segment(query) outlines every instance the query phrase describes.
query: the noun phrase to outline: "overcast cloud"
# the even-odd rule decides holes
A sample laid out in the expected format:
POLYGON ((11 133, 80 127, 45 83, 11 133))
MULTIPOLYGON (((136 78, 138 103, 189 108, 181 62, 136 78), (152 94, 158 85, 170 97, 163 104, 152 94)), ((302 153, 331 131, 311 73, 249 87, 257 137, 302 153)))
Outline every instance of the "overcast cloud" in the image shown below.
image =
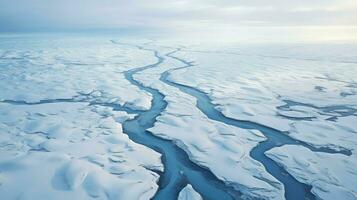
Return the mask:
POLYGON ((357 0, 351 0, 244 0, 168 0, 164 1, 154 0, 59 0, 0 0, 0 31, 70 30, 87 29, 103 29, 136 28, 160 30, 185 35, 190 34, 197 37, 198 35, 230 37, 240 37, 252 39, 279 38, 289 40, 289 38, 302 39, 319 37, 320 39, 343 40, 355 39, 357 23, 357 0))

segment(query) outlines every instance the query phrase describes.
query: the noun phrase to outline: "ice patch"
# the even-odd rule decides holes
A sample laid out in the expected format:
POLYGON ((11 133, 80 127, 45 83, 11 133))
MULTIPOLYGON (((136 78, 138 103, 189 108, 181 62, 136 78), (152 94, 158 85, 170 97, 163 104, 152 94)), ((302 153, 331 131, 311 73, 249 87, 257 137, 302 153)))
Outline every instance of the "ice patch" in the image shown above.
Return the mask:
POLYGON ((338 154, 332 154, 316 152, 313 152, 306 148, 301 146, 286 145, 281 147, 275 148, 265 153, 281 165, 298 180, 307 184, 312 185, 312 191, 318 198, 326 200, 344 199, 348 200, 357 199, 357 190, 355 186, 357 185, 357 175, 356 171, 357 165, 357 160, 355 155, 349 156, 338 154))
POLYGON ((178 200, 202 200, 202 197, 194 190, 190 184, 187 185, 187 186, 180 191, 178 198, 178 200))

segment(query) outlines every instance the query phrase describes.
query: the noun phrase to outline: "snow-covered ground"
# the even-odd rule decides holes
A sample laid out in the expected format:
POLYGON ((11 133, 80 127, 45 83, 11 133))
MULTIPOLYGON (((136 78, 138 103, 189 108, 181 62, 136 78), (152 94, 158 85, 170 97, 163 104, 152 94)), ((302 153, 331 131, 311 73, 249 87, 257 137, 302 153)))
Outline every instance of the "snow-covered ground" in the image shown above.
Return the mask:
POLYGON ((78 37, 72 38, 57 38, 53 36, 49 38, 24 37, 2 38, 0 42, 0 77, 1 81, 0 88, 0 100, 12 100, 30 102, 37 102, 41 100, 52 99, 70 99, 80 94, 89 94, 98 101, 116 103, 121 105, 125 104, 135 109, 149 109, 151 98, 149 94, 145 93, 129 83, 124 77, 122 72, 133 67, 139 67, 155 61, 151 54, 144 51, 139 51, 135 48, 128 46, 124 46, 121 48, 113 48, 112 42, 107 38, 84 38, 78 37))
POLYGON ((355 155, 349 156, 332 154, 317 152, 313 152, 306 148, 294 145, 288 145, 276 148, 275 148, 265 153, 274 160, 279 163, 299 181, 306 183, 313 186, 312 192, 318 196, 321 199, 331 200, 338 199, 352 200, 357 198, 357 192, 356 185, 357 175, 356 171, 357 165, 357 159, 355 155))
POLYGON ((159 154, 144 146, 134 143, 122 131, 121 122, 136 116, 122 111, 114 111, 111 107, 101 106, 100 103, 110 103, 138 109, 149 109, 151 96, 131 85, 123 78, 122 71, 143 65, 154 60, 146 52, 124 47, 115 49, 109 39, 76 39, 2 38, 0 42, 0 98, 0 107, 0 199, 150 199, 158 189, 157 183, 159 176, 150 170, 163 170, 159 154))
POLYGON ((326 54, 319 52, 317 47, 292 46, 274 47, 264 46, 252 48, 229 48, 221 50, 186 48, 174 55, 195 62, 196 66, 185 70, 175 71, 171 77, 174 81, 196 87, 208 93, 218 107, 225 115, 233 118, 258 122, 282 131, 290 131, 293 127, 291 123, 297 121, 289 118, 298 118, 311 117, 323 120, 338 115, 338 111, 355 110, 357 105, 357 88, 356 47, 333 49, 338 47, 330 47, 320 46, 321 50, 325 48, 326 54), (289 107, 292 109, 278 109, 285 104, 284 99, 307 105, 296 105, 289 107), (323 109, 323 108, 336 105, 348 107, 337 109, 323 109))
MULTIPOLYGON (((177 88, 170 86, 159 80, 163 72, 178 67, 182 67, 183 64, 167 57, 163 64, 156 68, 150 69, 138 74, 135 78, 141 81, 144 85, 156 88, 164 94, 168 105, 164 112, 158 117, 154 127, 149 130, 154 134, 174 141, 180 147, 187 152, 192 160, 200 165, 210 169, 218 178, 250 197, 270 199, 282 199, 284 195, 284 190, 282 185, 276 179, 266 172, 262 164, 251 158, 249 154, 251 150, 260 142, 266 139, 259 131, 249 131, 213 121, 207 118, 196 106, 196 101, 193 97, 183 93, 177 88)), ((162 52, 169 52, 175 49, 163 49, 162 52)))
POLYGON ((185 60, 194 62, 195 66, 181 70, 174 71, 170 77, 175 82, 197 88, 207 93, 224 115, 236 119, 255 122, 281 131, 296 139, 312 145, 318 148, 323 147, 338 150, 349 150, 353 155, 334 154, 314 152, 301 146, 289 145, 270 150, 267 155, 284 167, 300 182, 313 186, 312 192, 322 199, 357 199, 357 194, 354 188, 357 183, 356 175, 357 147, 357 48, 353 45, 292 45, 288 46, 273 46, 249 47, 217 49, 197 47, 184 49, 174 55, 185 60))
MULTIPOLYGON (((151 199, 160 188, 159 175, 165 168, 161 155, 148 146, 134 143, 123 130, 123 124, 150 109, 154 95, 132 84, 124 72, 131 69, 148 66, 132 76, 146 88, 155 89, 165 96, 167 104, 154 122, 139 122, 143 124, 155 123, 149 130, 154 136, 170 140, 184 151, 193 162, 210 171, 227 186, 239 191, 243 199, 286 199, 285 184, 267 170, 266 164, 255 159, 251 152, 269 139, 259 128, 244 128, 244 123, 251 122, 281 134, 285 134, 302 143, 286 144, 282 141, 272 141, 277 145, 258 156, 266 155, 281 166, 299 182, 312 187, 312 193, 319 199, 357 199, 357 155, 357 47, 352 45, 283 45, 216 47, 174 45, 142 40, 132 41, 106 37, 29 36, 4 36, 0 38, 0 198, 7 199, 151 199), (222 120, 214 120, 197 105, 197 99, 170 82, 186 85, 207 93, 209 99, 223 115, 234 120, 242 120, 242 127, 230 125, 222 120)), ((206 196, 198 185, 190 182, 194 177, 185 177, 185 183, 177 199, 201 199, 206 196)))
POLYGON ((0 161, 1 177, 0 195, 3 199, 64 199, 68 198, 83 199, 95 198, 126 199, 146 199, 153 196, 157 188, 156 182, 159 177, 146 168, 162 170, 159 155, 145 147, 134 143, 123 133, 120 123, 123 117, 132 117, 123 112, 116 112, 101 106, 90 106, 86 103, 51 103, 35 105, 15 105, 0 103, 1 157, 0 161), (128 189, 135 192, 130 193, 124 192, 128 189))
POLYGON ((183 188, 179 194, 178 199, 179 200, 202 200, 202 197, 193 189, 191 185, 187 185, 184 189, 183 188))

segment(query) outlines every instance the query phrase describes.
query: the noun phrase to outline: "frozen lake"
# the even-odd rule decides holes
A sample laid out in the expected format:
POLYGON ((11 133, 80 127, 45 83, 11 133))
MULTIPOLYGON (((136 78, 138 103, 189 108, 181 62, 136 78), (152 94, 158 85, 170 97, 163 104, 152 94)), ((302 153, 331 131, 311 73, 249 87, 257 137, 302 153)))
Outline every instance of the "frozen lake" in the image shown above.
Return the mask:
POLYGON ((309 199, 357 199, 357 45, 333 44, 293 44, 239 45, 221 46, 186 42, 151 40, 140 38, 121 38, 117 36, 43 35, 23 35, 0 35, 0 197, 6 199, 169 199, 286 199, 290 200, 309 199))

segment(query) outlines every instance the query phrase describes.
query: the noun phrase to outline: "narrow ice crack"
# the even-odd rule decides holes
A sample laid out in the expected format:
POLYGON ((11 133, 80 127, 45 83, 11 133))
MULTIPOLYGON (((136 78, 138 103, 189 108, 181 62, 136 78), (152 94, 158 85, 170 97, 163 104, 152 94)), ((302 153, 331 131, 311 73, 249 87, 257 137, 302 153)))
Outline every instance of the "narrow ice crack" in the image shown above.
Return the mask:
POLYGON ((338 105, 322 106, 318 106, 311 104, 307 103, 303 103, 291 100, 281 100, 286 103, 284 105, 277 107, 277 109, 282 110, 288 110, 294 107, 295 106, 299 106, 311 108, 315 109, 322 115, 327 115, 329 116, 338 118, 339 117, 344 117, 351 116, 357 114, 357 109, 354 108, 349 105, 338 105))
POLYGON ((123 106, 117 103, 111 103, 100 101, 91 95, 93 92, 87 94, 83 93, 77 93, 79 94, 70 98, 47 99, 39 100, 34 102, 30 102, 22 100, 1 100, 0 103, 5 103, 15 105, 39 105, 43 104, 64 103, 88 103, 89 106, 102 106, 111 108, 116 111, 124 111, 130 114, 136 114, 144 111, 136 109, 132 109, 124 104, 123 106))

